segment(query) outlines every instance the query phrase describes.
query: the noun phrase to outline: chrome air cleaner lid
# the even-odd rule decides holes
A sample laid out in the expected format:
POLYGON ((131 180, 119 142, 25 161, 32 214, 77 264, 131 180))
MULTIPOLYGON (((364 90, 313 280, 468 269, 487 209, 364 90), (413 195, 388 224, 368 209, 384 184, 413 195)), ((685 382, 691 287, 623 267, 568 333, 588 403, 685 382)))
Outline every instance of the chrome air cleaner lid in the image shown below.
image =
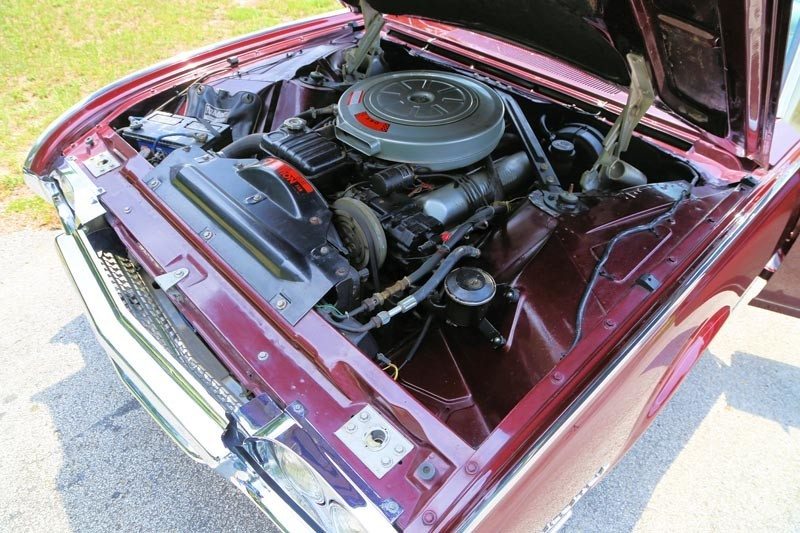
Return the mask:
POLYGON ((358 82, 345 91, 339 101, 336 134, 340 140, 365 154, 394 162, 408 163, 423 166, 435 171, 451 170, 475 163, 491 153, 498 144, 504 129, 502 101, 492 89, 482 83, 467 77, 438 71, 406 71, 378 75, 358 82))

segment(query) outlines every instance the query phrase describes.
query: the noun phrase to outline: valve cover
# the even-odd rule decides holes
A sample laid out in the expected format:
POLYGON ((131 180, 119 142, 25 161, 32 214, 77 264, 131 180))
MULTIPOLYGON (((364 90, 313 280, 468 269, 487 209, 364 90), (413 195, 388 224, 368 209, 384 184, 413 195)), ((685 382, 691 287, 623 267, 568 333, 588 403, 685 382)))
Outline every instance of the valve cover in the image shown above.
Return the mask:
POLYGON ((504 108, 499 96, 485 84, 464 76, 438 71, 404 71, 370 77, 355 84, 344 92, 339 102, 336 129, 338 139, 367 155, 394 162, 408 163, 423 166, 433 171, 445 171, 464 167, 483 159, 495 149, 504 131, 504 108))

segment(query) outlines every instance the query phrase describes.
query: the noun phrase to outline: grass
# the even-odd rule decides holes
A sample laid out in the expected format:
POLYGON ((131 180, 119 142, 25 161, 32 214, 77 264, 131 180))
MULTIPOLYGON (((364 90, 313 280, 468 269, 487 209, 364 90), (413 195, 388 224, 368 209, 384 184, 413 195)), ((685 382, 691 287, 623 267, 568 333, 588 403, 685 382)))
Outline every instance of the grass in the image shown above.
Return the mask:
POLYGON ((0 230, 5 232, 23 227, 52 227, 56 221, 51 207, 28 192, 24 187, 20 170, 28 150, 38 135, 53 120, 87 94, 129 73, 184 51, 283 22, 335 9, 342 5, 334 0, 281 0, 200 2, 184 0, 161 2, 133 0, 105 0, 101 2, 84 0, 3 0, 0 13, 0 76, 6 88, 0 94, 0 230))

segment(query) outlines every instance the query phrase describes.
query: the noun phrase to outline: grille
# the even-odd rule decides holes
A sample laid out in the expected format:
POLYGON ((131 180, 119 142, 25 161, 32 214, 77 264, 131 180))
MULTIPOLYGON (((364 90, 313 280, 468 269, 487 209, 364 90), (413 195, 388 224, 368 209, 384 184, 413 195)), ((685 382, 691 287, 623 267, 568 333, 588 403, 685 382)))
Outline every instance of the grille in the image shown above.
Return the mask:
POLYGON ((109 252, 99 252, 98 256, 112 285, 128 310, 156 340, 167 351, 199 381, 212 396, 230 411, 236 410, 242 403, 222 385, 192 356, 170 321, 153 298, 151 291, 136 265, 128 259, 109 252))

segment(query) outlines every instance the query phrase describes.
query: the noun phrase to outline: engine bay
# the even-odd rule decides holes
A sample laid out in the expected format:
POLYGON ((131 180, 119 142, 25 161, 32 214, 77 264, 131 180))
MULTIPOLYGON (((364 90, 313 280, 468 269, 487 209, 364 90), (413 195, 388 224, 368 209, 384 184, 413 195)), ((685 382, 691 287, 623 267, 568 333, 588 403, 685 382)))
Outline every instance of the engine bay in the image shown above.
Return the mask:
POLYGON ((520 399, 575 347, 584 329, 598 326, 606 310, 633 288, 659 283, 640 275, 649 259, 661 255, 697 222, 691 216, 675 226, 676 210, 692 198, 698 220, 719 200, 712 191, 697 199, 691 193, 705 181, 694 167, 685 160, 634 135, 608 159, 615 127, 579 110, 516 93, 500 85, 412 55, 394 43, 383 43, 362 57, 350 46, 332 43, 283 60, 238 70, 233 74, 193 83, 157 106, 143 105, 118 122, 116 131, 154 167, 144 180, 155 195, 291 325, 316 312, 469 443, 479 444, 520 399), (635 243, 635 252, 606 265, 615 244, 624 238, 635 243))

